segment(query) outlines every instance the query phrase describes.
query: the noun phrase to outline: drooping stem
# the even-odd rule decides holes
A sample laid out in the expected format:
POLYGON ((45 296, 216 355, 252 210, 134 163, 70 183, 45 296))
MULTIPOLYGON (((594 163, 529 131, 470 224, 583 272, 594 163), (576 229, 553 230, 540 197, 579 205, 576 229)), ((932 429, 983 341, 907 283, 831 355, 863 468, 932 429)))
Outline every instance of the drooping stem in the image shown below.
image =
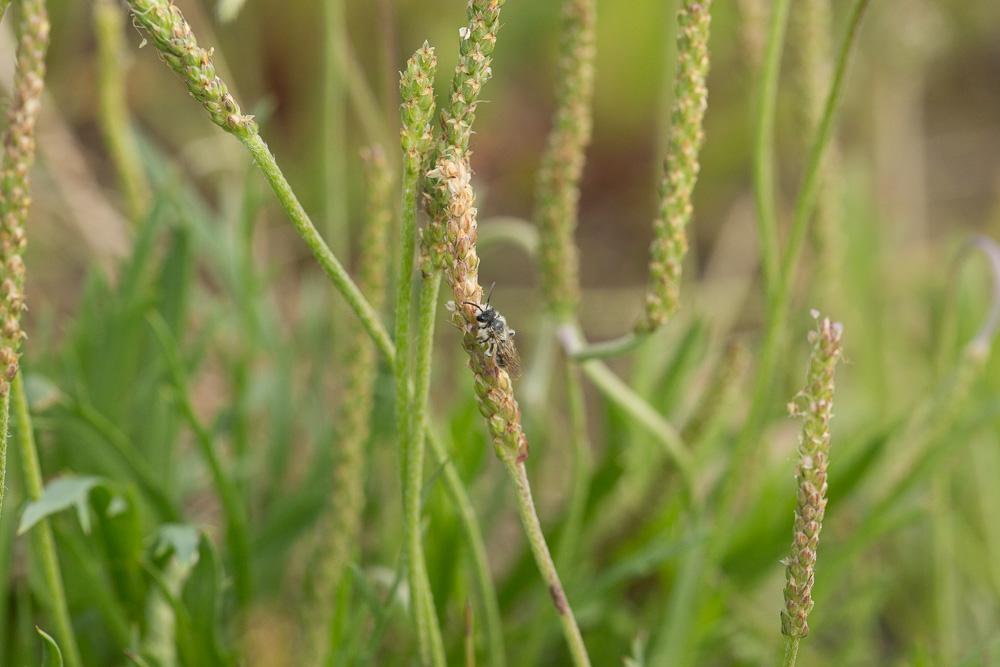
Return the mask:
MULTIPOLYGON (((67 667, 82 667, 82 660, 72 627, 59 562, 52 530, 48 519, 42 519, 32 529, 32 542, 48 592, 47 603, 52 614, 56 632, 67 667)), ((18 446, 27 497, 33 501, 40 500, 43 492, 43 481, 22 375, 18 372, 11 385, 10 406, 16 416, 18 446)))

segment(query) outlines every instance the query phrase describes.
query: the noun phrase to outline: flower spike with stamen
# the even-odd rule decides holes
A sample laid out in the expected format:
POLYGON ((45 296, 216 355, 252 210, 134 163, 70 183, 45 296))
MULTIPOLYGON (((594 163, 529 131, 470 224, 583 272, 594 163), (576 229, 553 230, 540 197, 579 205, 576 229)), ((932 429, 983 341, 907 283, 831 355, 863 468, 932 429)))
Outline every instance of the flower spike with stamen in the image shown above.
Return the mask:
POLYGON ((825 318, 820 319, 818 312, 813 310, 813 315, 817 320, 817 328, 809 333, 809 340, 812 346, 806 387, 789 405, 790 414, 803 418, 803 424, 799 445, 796 473, 798 488, 791 553, 785 561, 786 571, 786 584, 784 590, 785 608, 781 614, 782 632, 793 645, 809 634, 808 616, 813 606, 812 591, 818 543, 827 501, 827 473, 834 388, 834 370, 842 354, 842 326, 825 318))
POLYGON ((646 297, 645 316, 637 326, 637 332, 650 332, 663 325, 678 308, 682 267, 688 246, 686 228, 692 213, 691 199, 699 171, 699 153, 704 138, 703 119, 707 104, 706 80, 709 64, 710 0, 684 0, 678 12, 677 60, 667 155, 661 184, 659 213, 654 223, 654 239, 651 245, 650 282, 646 297))

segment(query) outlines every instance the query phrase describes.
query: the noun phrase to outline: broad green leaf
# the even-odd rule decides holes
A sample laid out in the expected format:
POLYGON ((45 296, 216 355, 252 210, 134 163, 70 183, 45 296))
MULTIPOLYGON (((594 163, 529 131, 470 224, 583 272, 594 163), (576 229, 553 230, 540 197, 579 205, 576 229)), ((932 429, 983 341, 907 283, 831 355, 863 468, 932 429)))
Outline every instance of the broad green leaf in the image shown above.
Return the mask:
POLYGON ((197 563, 199 555, 199 548, 200 532, 196 527, 186 524, 166 524, 160 527, 153 549, 154 558, 160 559, 172 553, 179 564, 186 570, 197 563))
POLYGON ((18 529, 18 535, 22 535, 44 518, 62 511, 74 506, 85 534, 90 532, 90 520, 88 501, 91 490, 104 482, 99 477, 66 476, 52 481, 45 487, 41 498, 28 504, 25 508, 18 529))
POLYGON ((42 667, 63 667, 63 662, 61 652, 57 643, 53 638, 40 628, 36 626, 36 631, 43 640, 43 658, 41 663, 42 667))

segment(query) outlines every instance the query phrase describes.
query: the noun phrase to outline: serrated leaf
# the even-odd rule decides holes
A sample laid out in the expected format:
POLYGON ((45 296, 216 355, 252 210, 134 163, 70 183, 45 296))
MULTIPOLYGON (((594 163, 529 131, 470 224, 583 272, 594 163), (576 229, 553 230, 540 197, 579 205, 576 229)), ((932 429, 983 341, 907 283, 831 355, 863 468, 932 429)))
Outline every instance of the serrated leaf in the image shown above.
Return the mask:
POLYGON ((63 667, 63 661, 61 652, 57 643, 54 639, 39 627, 36 626, 36 631, 43 640, 43 657, 41 663, 42 667, 63 667))
POLYGON ((16 534, 22 535, 44 518, 75 506, 82 529, 87 534, 90 530, 90 519, 88 500, 91 490, 104 483, 101 478, 92 477, 66 476, 52 481, 44 488, 41 498, 26 505, 16 534))

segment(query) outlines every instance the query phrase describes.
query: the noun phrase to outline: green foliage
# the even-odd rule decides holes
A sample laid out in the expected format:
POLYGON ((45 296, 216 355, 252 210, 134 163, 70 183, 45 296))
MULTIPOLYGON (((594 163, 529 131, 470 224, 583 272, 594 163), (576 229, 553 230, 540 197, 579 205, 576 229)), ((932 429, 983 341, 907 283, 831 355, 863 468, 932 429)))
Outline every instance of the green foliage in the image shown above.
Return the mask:
MULTIPOLYGON (((527 372, 515 385, 530 446, 527 468, 547 543, 572 545, 559 571, 594 665, 758 665, 779 659, 782 570, 793 522, 795 425, 784 413, 806 373, 808 307, 819 304, 847 330, 832 425, 828 497, 802 665, 912 664, 977 666, 995 657, 1000 616, 1000 357, 969 352, 993 300, 988 271, 978 258, 952 262, 969 226, 997 230, 966 201, 915 246, 886 207, 885 174, 868 159, 868 107, 883 64, 879 54, 857 49, 843 83, 849 101, 836 186, 842 262, 829 285, 815 271, 819 247, 808 247, 787 286, 778 247, 771 261, 786 315, 775 325, 755 268, 759 253, 737 201, 749 194, 751 94, 732 3, 712 3, 710 102, 679 309, 668 324, 616 360, 579 362, 592 467, 573 467, 579 426, 572 423, 563 355, 542 364, 544 300, 519 246, 481 247, 483 283, 498 280, 495 303, 516 330, 527 372), (719 370, 733 341, 750 351, 749 367, 727 375, 719 370), (761 340, 775 326, 768 388, 759 386, 761 340), (524 388, 539 376, 545 389, 530 398, 524 388), (665 449, 663 428, 683 446, 665 449), (730 386, 713 391, 717 370, 730 386)), ((291 185, 278 205, 236 141, 210 124, 157 62, 151 47, 130 53, 138 162, 151 194, 120 256, 104 256, 61 228, 59 198, 35 187, 29 248, 23 373, 45 485, 41 498, 30 501, 18 454, 11 447, 0 538, 0 665, 62 664, 56 641, 35 627, 55 628, 49 590, 30 546, 44 524, 51 528, 83 664, 152 667, 305 665, 298 651, 309 627, 319 533, 342 500, 330 495, 345 426, 335 406, 359 405, 345 385, 343 351, 359 330, 324 274, 281 222, 291 185)), ((475 664, 506 654, 507 664, 570 664, 553 603, 518 524, 507 476, 494 456, 455 330, 441 325, 434 336, 427 421, 433 436, 414 504, 429 586, 448 664, 465 664, 465 608, 471 609, 475 664), (491 588, 495 593, 500 652, 488 637, 491 588)), ((655 70, 676 71, 658 50, 675 41, 659 3, 598 3, 594 141, 587 153, 580 198, 580 328, 598 336, 628 330, 641 304, 647 222, 656 199, 651 130, 655 70)), ((393 355, 382 353, 375 365, 363 458, 361 528, 333 600, 334 665, 408 665, 419 651, 404 546, 393 355)), ((471 148, 480 229, 487 238, 494 213, 528 209, 552 94, 559 16, 543 3, 507 3, 471 148)), ((291 45, 276 27, 265 50, 251 27, 271 21, 292 33, 317 20, 303 3, 272 11, 248 2, 220 37, 198 34, 245 96, 274 93, 274 117, 257 119, 308 210, 319 209, 320 152, 303 109, 320 107, 321 86, 301 60, 306 37, 291 45), (287 66, 316 90, 282 89, 255 70, 259 57, 278 78, 287 66)), ((64 2, 54 17, 51 87, 102 184, 114 184, 82 114, 88 99, 67 77, 88 24, 64 2)), ((783 239, 804 157, 793 113, 799 94, 782 76, 775 98, 774 184, 776 239, 783 239)), ((429 10, 397 2, 401 53, 431 37, 444 72, 454 64, 462 2, 441 2, 429 10)), ((349 117, 343 189, 349 212, 361 209, 354 174, 359 119, 349 117)), ((384 332, 417 330, 376 314, 366 325, 383 353, 402 348, 384 332)), ((59 155, 40 158, 36 184, 65 184, 59 155)), ((398 279, 398 237, 384 248, 383 276, 398 279)), ((376 99, 382 94, 377 53, 361 54, 376 99)), ((363 3, 347 3, 351 29, 376 17, 363 3)), ((224 99, 211 99, 216 120, 225 126, 224 99)), ((179 61, 169 63, 191 77, 203 66, 179 61)), ((362 238, 362 219, 356 215, 348 239, 362 238)), ((468 110, 456 126, 465 147, 468 110)), ((793 242, 812 244, 802 226, 793 242)), ((934 199, 937 214, 953 201, 934 199)))

